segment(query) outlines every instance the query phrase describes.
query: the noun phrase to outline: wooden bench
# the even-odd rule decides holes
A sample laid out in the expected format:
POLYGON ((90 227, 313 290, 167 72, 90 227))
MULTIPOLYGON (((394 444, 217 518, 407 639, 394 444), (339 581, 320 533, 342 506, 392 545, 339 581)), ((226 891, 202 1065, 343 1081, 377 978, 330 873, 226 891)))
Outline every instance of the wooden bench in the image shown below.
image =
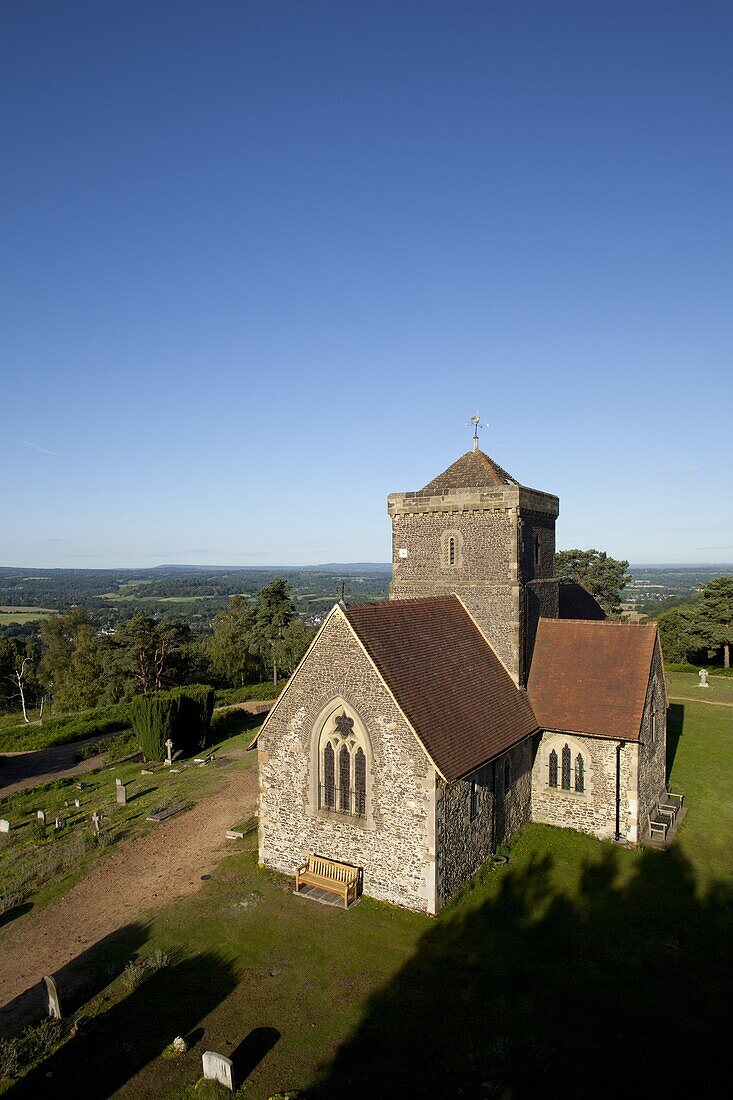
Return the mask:
POLYGON ((295 893, 299 892, 302 886, 307 885, 334 893, 343 898, 345 908, 356 899, 359 879, 359 872, 357 868, 319 856, 309 854, 305 863, 298 867, 295 874, 295 893))

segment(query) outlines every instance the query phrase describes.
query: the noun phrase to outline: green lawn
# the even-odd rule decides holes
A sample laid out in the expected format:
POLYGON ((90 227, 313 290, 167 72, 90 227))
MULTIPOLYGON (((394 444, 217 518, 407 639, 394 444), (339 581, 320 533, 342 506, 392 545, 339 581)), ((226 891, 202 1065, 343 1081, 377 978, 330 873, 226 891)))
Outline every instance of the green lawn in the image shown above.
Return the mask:
POLYGON ((193 1098, 205 1048, 233 1054, 243 1097, 262 1100, 286 1089, 304 1089, 309 1097, 462 1097, 521 1098, 538 1094, 569 1097, 666 1096, 694 1085, 694 1094, 716 1094, 727 1069, 727 1011, 729 1007, 733 828, 733 711, 696 704, 676 704, 669 722, 673 788, 685 792, 689 813, 669 853, 624 849, 572 832, 536 825, 525 828, 514 842, 508 867, 479 875, 447 911, 434 921, 366 898, 348 913, 292 897, 292 881, 257 868, 254 838, 232 843, 232 853, 197 894, 140 919, 71 964, 60 980, 69 986, 82 975, 88 986, 86 1011, 99 1017, 90 1038, 72 1040, 13 1089, 13 1097, 36 1096, 47 1090, 50 1071, 54 1094, 73 1097, 193 1098), (169 953, 172 962, 132 993, 114 976, 128 959, 159 947, 169 953), (194 1049, 175 1061, 159 1056, 176 1034, 191 1034, 194 1049))
POLYGON ((691 673, 667 672, 667 676, 669 696, 673 697, 677 696, 699 698, 701 702, 726 702, 733 705, 733 678, 720 675, 710 675, 708 688, 699 688, 699 677, 691 673))
POLYGON ((14 624, 21 624, 35 621, 58 614, 56 610, 36 607, 20 607, 2 606, 0 609, 0 626, 14 624))

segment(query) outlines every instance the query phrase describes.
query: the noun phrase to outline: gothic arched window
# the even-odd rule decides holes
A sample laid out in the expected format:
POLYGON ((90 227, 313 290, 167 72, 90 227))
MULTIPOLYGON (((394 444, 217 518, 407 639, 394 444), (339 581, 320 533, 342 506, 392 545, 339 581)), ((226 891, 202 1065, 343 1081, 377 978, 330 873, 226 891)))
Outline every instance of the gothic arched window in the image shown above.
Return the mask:
POLYGON ((322 810, 366 819, 367 826, 371 828, 370 790, 371 746, 364 725, 355 713, 338 697, 321 712, 313 730, 312 753, 311 806, 313 811, 322 810))
POLYGON ((354 760, 354 766, 355 779, 354 783, 355 791, 355 798, 354 811, 356 816, 363 817, 366 815, 366 757, 363 750, 360 746, 356 752, 354 760))
POLYGON ((321 796, 323 806, 330 809, 335 808, 335 768, 334 751, 330 742, 325 745, 323 753, 323 775, 322 792, 321 796))
POLYGON ((347 745, 343 745, 339 752, 339 791, 338 808, 343 812, 350 812, 351 808, 351 755, 347 745))
POLYGON ((552 787, 557 788, 558 784, 558 757, 556 752, 553 748, 549 755, 549 785, 552 787))
POLYGON ((585 766, 582 754, 578 753, 575 762, 575 788, 576 792, 584 792, 585 786, 585 766))
POLYGON ((562 750, 562 790, 570 790, 571 756, 571 752, 569 746, 565 744, 562 750))

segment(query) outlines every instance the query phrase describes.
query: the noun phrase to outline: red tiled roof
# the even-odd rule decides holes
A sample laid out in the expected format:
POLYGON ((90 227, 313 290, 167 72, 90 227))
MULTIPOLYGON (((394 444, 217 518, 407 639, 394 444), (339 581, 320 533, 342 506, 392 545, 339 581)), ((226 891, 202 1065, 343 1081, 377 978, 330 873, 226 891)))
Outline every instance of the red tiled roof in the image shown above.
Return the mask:
POLYGON ((448 596, 363 604, 346 608, 346 616, 435 765, 449 783, 461 778, 533 732, 538 726, 526 693, 518 689, 457 596, 448 596))
POLYGON ((518 484, 515 479, 481 450, 473 450, 467 452, 449 467, 420 490, 420 494, 438 494, 454 489, 486 487, 501 487, 518 484))
POLYGON ((538 627, 528 686, 530 700, 540 726, 545 729, 582 733, 618 739, 638 739, 657 635, 656 624, 634 625, 609 621, 594 621, 541 619, 538 627))

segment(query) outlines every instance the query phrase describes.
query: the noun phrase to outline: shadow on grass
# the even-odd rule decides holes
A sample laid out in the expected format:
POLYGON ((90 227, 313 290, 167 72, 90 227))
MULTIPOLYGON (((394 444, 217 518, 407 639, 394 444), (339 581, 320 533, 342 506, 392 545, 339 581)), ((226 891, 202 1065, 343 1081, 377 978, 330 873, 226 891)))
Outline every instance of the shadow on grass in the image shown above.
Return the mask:
POLYGON ((95 1028, 88 1035, 75 1037, 14 1086, 13 1098, 34 1098, 47 1093, 50 1085, 55 1096, 78 1098, 82 1100, 105 1100, 162 1053, 174 1036, 188 1033, 230 993, 237 981, 232 966, 213 952, 206 952, 180 961, 154 973, 127 997, 98 1018, 95 1028))
POLYGON ((265 715, 255 715, 243 710, 229 710, 215 714, 212 723, 206 749, 201 752, 207 752, 214 746, 239 734, 253 731, 263 723, 265 715))
POLYGON ((685 709, 684 705, 677 703, 671 703, 668 707, 667 716, 666 739, 666 750, 667 754, 666 765, 666 773, 668 777, 671 773, 679 743, 683 733, 685 709))
POLYGON ((240 1086, 278 1042, 281 1037, 280 1033, 277 1029, 269 1027, 258 1027, 253 1029, 235 1049, 230 1056, 233 1063, 233 1074, 236 1086, 240 1086))
MULTIPOLYGON (((63 1014, 66 1018, 108 985, 146 941, 148 937, 148 924, 134 923, 123 927, 108 935, 80 954, 63 967, 53 972, 57 986, 63 1014)), ((0 1038, 7 1035, 46 1015, 46 1002, 39 975, 37 980, 24 992, 0 1009, 0 1038)))
POLYGON ((715 1091, 724 1077, 728 1046, 727 1010, 730 975, 731 889, 719 884, 702 899, 697 896, 692 868, 678 851, 642 853, 631 878, 620 878, 620 852, 609 847, 599 862, 585 865, 575 897, 560 893, 552 881, 553 859, 549 855, 507 869, 490 897, 479 904, 482 886, 437 920, 422 938, 416 953, 392 981, 368 1002, 360 1025, 308 1093, 309 1100, 339 1096, 421 1097, 658 1096, 677 1094, 690 1083, 696 1095, 715 1091))

